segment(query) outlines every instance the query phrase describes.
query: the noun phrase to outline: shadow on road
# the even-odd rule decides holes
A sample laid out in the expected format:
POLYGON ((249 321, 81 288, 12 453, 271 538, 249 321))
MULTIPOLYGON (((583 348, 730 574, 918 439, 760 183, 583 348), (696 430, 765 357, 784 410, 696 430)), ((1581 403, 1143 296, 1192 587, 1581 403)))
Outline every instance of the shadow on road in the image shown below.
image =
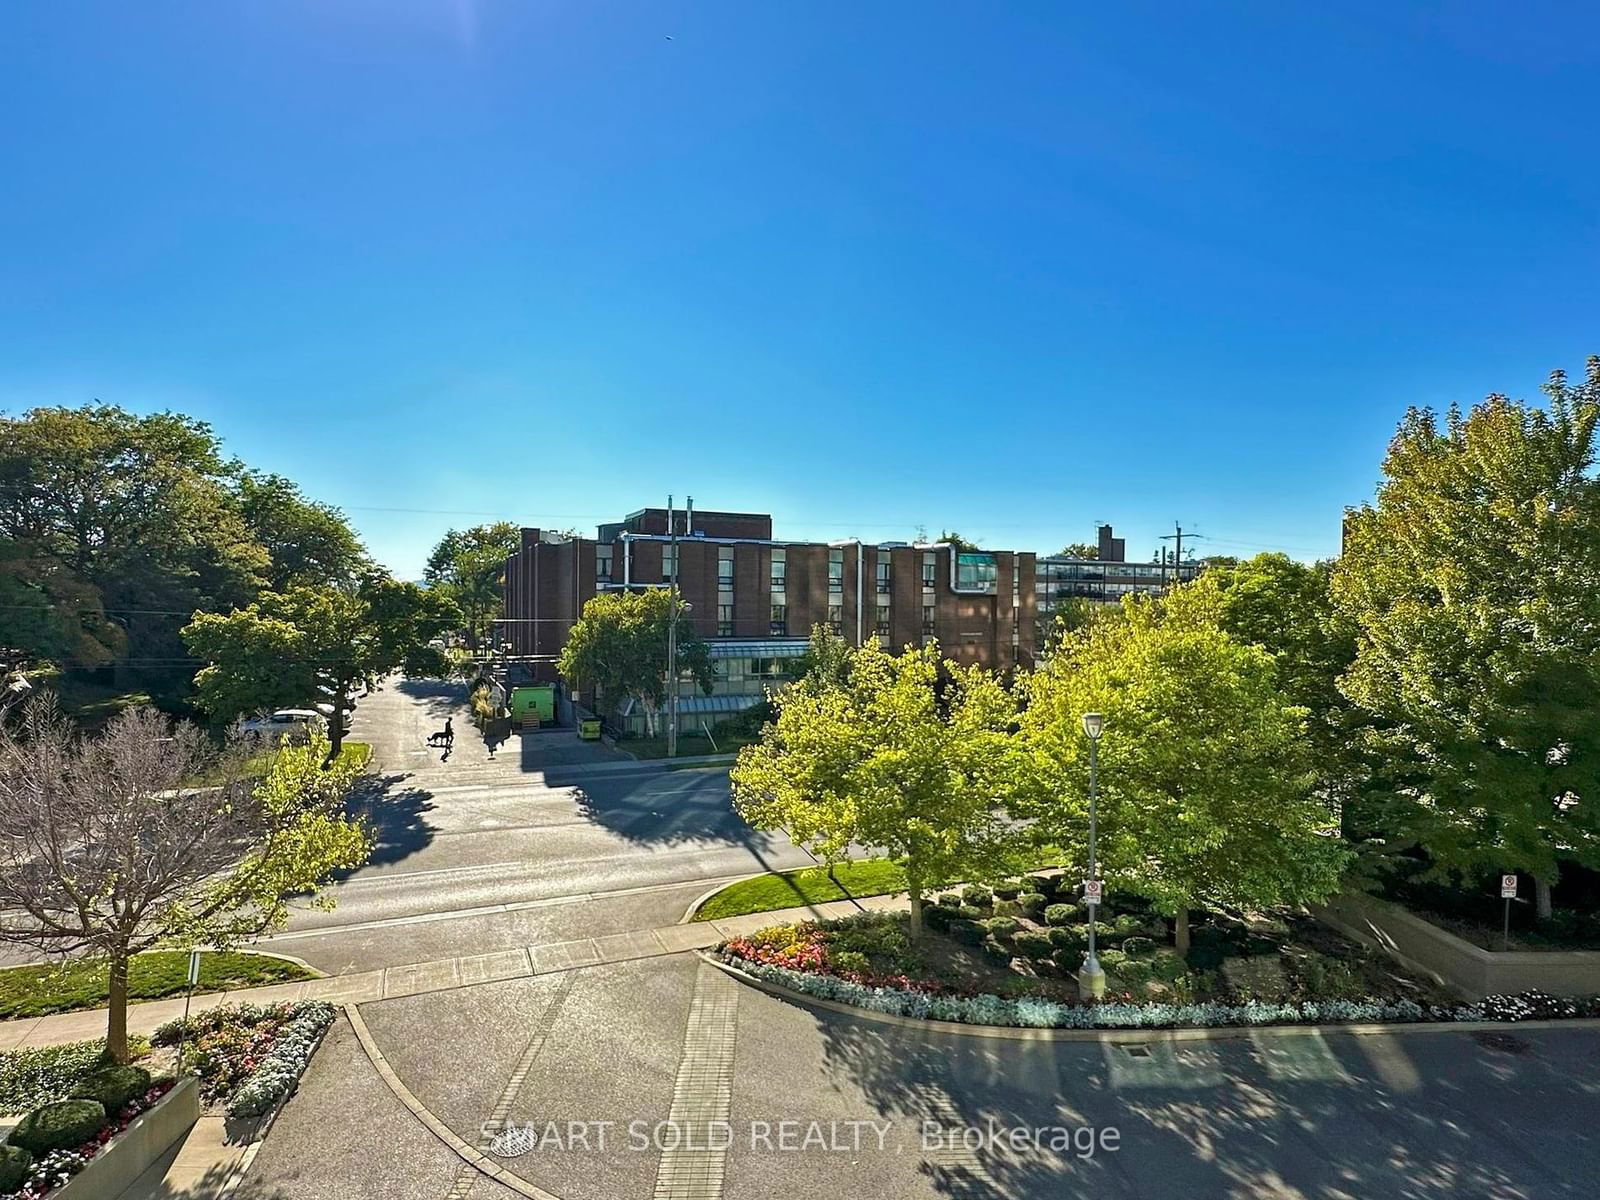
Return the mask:
MULTIPOLYGON (((1083 1157, 1072 1148, 1040 1151, 985 1145, 970 1153, 926 1154, 920 1170, 940 1195, 959 1200, 1085 1197, 1380 1196, 1412 1200, 1454 1200, 1469 1196, 1521 1198, 1582 1195, 1583 1164, 1550 1161, 1524 1142, 1541 1140, 1533 1114, 1492 1129, 1459 1098, 1475 1070, 1492 1074, 1496 1063, 1466 1062, 1458 1079, 1416 1084, 1404 1096, 1386 1086, 1358 1038, 1339 1035, 1217 1042, 1169 1043, 1158 1030, 1144 1046, 1002 1041, 907 1031, 832 1014, 815 1014, 828 1067, 842 1089, 869 1097, 881 1116, 920 1132, 926 1120, 944 1129, 1117 1128, 1120 1148, 1083 1157)), ((1515 1111, 1541 1085, 1531 1077, 1504 1104, 1515 1111)), ((1593 1112, 1570 1114, 1560 1123, 1578 1128, 1593 1112)), ((1432 1048, 1458 1060, 1472 1058, 1441 1045, 1432 1048)), ((1406 1057, 1397 1038, 1382 1053, 1406 1057)))
MULTIPOLYGON (((383 865, 399 861, 423 849, 433 841, 435 832, 425 816, 436 807, 431 792, 407 781, 408 776, 386 775, 373 778, 351 798, 354 812, 366 819, 373 841, 373 853, 363 866, 383 865)), ((334 878, 344 879, 354 872, 346 871, 334 878)))
POLYGON ((402 694, 422 703, 426 711, 431 715, 443 716, 458 713, 466 707, 468 698, 465 684, 459 681, 419 679, 405 677, 397 680, 392 685, 402 694))

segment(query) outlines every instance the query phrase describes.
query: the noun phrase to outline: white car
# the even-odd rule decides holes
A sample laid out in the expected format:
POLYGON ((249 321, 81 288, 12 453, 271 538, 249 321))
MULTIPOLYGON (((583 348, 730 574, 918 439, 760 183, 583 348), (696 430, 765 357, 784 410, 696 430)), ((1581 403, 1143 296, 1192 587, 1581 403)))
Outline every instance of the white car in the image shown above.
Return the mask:
POLYGON ((245 732, 277 736, 288 735, 306 736, 311 728, 326 730, 327 720, 320 712, 309 709, 281 709, 268 714, 261 714, 243 721, 242 728, 245 732))

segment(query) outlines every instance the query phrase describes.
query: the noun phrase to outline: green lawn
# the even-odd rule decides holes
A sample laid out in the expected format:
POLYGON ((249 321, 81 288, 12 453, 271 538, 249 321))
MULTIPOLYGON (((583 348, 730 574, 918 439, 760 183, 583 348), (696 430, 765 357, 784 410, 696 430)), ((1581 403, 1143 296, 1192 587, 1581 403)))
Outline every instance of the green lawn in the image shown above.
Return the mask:
MULTIPOLYGON (((22 966, 0 969, 0 1019, 30 1017, 103 1006, 107 998, 107 972, 102 960, 73 960, 65 963, 22 966)), ((199 991, 212 991, 313 978, 315 972, 283 959, 245 952, 206 952, 202 952, 199 991)), ((129 968, 129 1000, 148 1000, 181 993, 187 988, 187 951, 156 951, 136 956, 129 968)))
POLYGON ((695 913, 694 920, 705 921, 843 899, 886 894, 905 889, 906 883, 903 870, 895 863, 885 860, 863 860, 837 864, 834 870, 837 885, 824 867, 813 867, 771 874, 729 885, 706 900, 695 913))
MULTIPOLYGON (((268 749, 254 755, 245 761, 244 768, 245 777, 251 779, 263 778, 270 768, 277 750, 268 749)), ((341 747, 340 760, 352 760, 363 768, 371 757, 370 744, 346 741, 341 747)), ((221 776, 214 772, 188 780, 191 786, 215 785, 221 783, 221 776)))

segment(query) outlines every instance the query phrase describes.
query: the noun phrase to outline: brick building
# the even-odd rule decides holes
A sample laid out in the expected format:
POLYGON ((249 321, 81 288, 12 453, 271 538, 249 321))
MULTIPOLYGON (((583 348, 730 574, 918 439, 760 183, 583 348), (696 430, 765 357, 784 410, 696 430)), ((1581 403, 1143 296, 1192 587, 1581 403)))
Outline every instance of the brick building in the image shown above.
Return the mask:
MULTIPOLYGON (((784 663, 801 653, 813 624, 828 624, 855 646, 870 640, 890 649, 936 640, 950 660, 1004 671, 1034 666, 1060 599, 1072 594, 1111 602, 1128 590, 1159 590, 1165 580, 1143 571, 1154 564, 1122 564, 1122 543, 1106 525, 1099 536, 1103 561, 1040 557, 1029 551, 963 549, 951 544, 867 543, 854 539, 826 543, 773 539, 770 515, 696 510, 689 525, 678 512, 677 578, 691 620, 718 662, 718 684, 712 697, 683 695, 692 726, 698 713, 719 718, 760 698, 763 684, 785 678, 784 663)), ((598 529, 596 538, 569 538, 524 528, 521 549, 507 561, 502 639, 540 682, 556 679, 554 660, 585 603, 600 592, 666 586, 673 573, 673 546, 666 509, 646 508, 598 529)))

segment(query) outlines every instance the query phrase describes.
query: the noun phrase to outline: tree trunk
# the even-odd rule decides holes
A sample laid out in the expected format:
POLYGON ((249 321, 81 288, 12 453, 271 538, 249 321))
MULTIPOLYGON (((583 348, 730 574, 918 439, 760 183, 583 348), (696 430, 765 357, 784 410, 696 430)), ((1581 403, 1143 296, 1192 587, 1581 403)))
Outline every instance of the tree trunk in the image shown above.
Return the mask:
POLYGON ((1174 927, 1174 944, 1178 955, 1187 955, 1190 948, 1190 933, 1189 912, 1188 908, 1180 908, 1175 916, 1174 927))
POLYGON ((1548 921, 1552 915, 1552 904, 1551 895, 1552 881, 1535 876, 1536 916, 1539 921, 1548 921))
POLYGON ((128 969, 128 958, 126 950, 113 951, 109 965, 108 996, 108 1019, 106 1039, 106 1054, 113 1062, 126 1063, 129 1058, 127 1035, 128 969))
POLYGON ((922 934, 922 876, 906 870, 906 890, 910 897, 910 937, 919 939, 922 934))
POLYGON ((348 706, 345 685, 335 689, 332 700, 333 712, 329 720, 328 734, 330 746, 326 765, 330 766, 340 755, 343 743, 344 714, 348 706))

